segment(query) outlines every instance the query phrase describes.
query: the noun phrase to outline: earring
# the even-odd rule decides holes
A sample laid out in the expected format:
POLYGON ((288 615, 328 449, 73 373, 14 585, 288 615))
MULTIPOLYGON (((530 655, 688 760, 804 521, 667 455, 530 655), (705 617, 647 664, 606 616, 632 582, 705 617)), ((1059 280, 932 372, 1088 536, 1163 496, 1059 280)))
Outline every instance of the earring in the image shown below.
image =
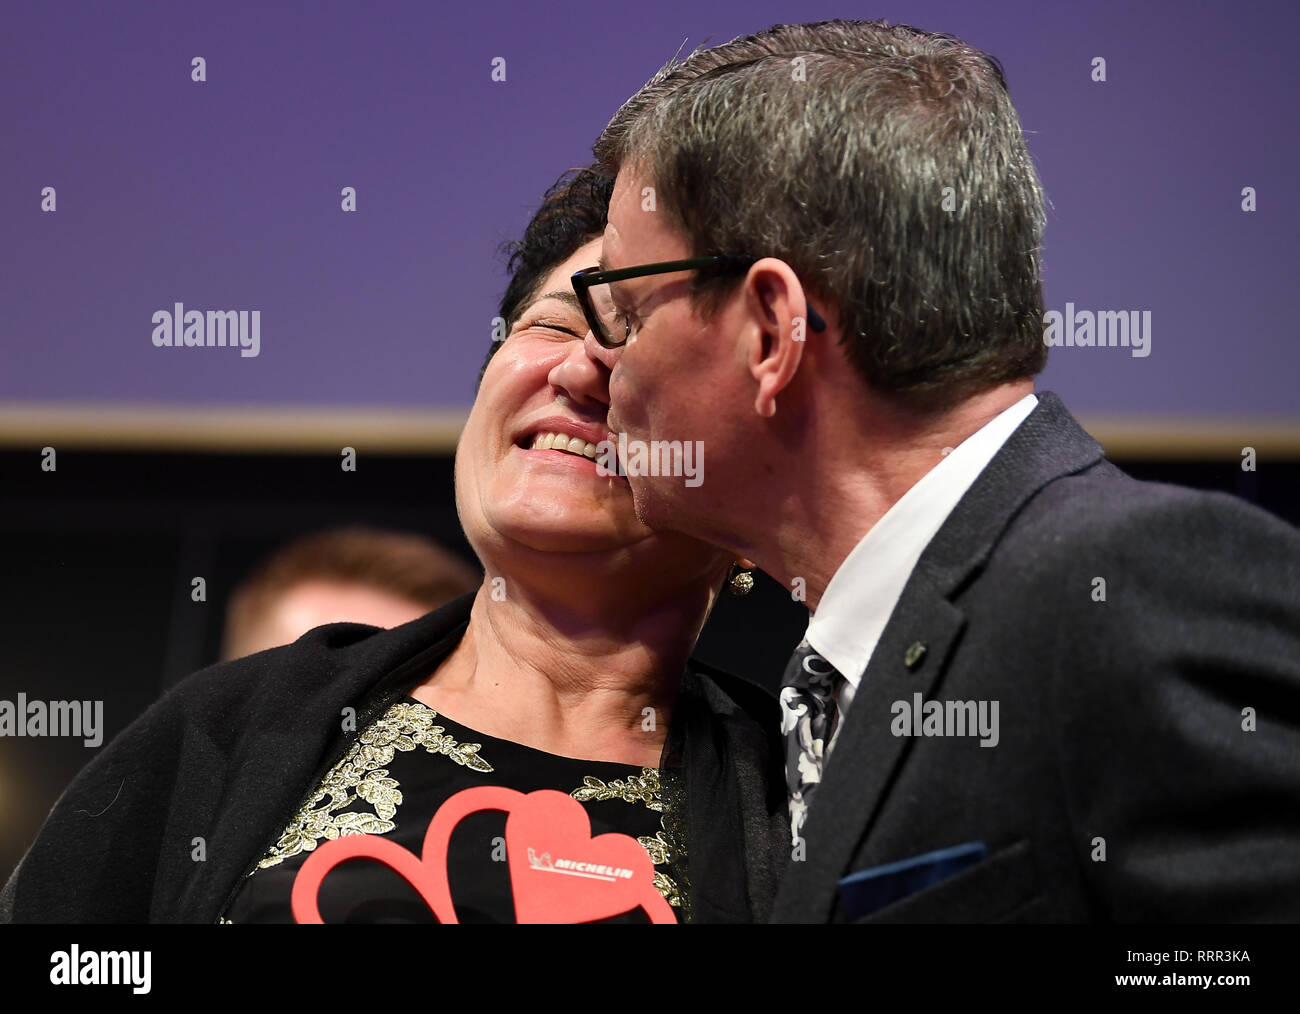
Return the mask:
MULTIPOLYGON (((740 570, 732 575, 729 584, 729 588, 732 594, 739 597, 749 594, 754 585, 754 579, 750 570, 740 570)), ((733 572, 738 568, 739 563, 733 566, 733 572)))

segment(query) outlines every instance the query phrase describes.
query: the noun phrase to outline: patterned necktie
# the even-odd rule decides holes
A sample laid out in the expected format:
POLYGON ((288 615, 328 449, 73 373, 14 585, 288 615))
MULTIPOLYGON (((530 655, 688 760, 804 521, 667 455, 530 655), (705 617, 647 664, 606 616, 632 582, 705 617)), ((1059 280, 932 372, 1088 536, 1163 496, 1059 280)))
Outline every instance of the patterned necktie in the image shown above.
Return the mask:
POLYGON ((825 748, 833 733, 837 715, 835 692, 843 677, 825 658, 815 652, 805 638, 797 647, 786 669, 781 688, 782 727, 786 748, 786 771, 790 800, 792 841, 798 843, 812 795, 820 781, 825 748))

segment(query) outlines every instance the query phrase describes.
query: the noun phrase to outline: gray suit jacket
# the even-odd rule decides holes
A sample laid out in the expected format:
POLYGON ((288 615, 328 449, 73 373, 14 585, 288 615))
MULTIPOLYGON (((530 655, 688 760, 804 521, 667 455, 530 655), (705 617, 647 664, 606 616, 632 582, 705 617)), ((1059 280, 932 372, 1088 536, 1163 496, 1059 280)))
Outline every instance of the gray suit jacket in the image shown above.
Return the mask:
MULTIPOLYGON (((1133 480, 1109 462, 1054 394, 1039 393, 1039 404, 968 491, 919 559, 871 659, 807 815, 805 858, 787 862, 772 916, 778 922, 875 921, 955 922, 1300 920, 1300 531, 1234 497, 1133 480), (985 845, 987 858, 947 878, 864 908, 843 877, 973 841, 985 845), (998 703, 998 742, 987 747, 973 735, 919 735, 897 702, 914 703, 924 701, 998 703)), ((961 732, 955 723, 932 730, 961 732)))

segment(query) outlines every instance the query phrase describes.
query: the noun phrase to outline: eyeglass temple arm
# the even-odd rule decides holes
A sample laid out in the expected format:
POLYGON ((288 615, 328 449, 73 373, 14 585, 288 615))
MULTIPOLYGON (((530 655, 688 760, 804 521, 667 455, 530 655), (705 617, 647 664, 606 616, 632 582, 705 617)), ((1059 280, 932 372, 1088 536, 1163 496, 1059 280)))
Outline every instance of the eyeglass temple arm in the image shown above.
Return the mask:
MULTIPOLYGON (((587 268, 574 273, 571 277, 575 290, 580 291, 587 289, 591 285, 593 276, 599 276, 603 282, 610 282, 638 276, 644 272, 639 268, 633 268, 609 271, 587 268)), ((713 257, 702 257, 653 265, 661 270, 670 268, 683 270, 720 262, 753 263, 753 258, 725 255, 718 255, 713 257)), ((810 303, 807 306, 809 326, 817 333, 824 332, 827 328, 826 322, 810 303)))

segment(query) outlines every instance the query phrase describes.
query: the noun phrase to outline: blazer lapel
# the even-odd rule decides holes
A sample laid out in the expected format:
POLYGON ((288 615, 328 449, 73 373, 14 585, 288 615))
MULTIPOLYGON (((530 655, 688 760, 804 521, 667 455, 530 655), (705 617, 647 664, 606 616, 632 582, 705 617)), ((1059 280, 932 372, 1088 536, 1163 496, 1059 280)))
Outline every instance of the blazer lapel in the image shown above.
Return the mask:
POLYGON ((773 922, 825 922, 831 918, 837 898, 837 885, 872 826, 897 769, 907 762, 914 736, 891 734, 894 701, 933 698, 948 665, 952 648, 966 621, 963 613, 951 600, 957 591, 984 562, 1019 509, 1049 481, 1091 466, 1104 458, 1101 448, 1076 422, 1055 394, 1038 392, 1039 403, 975 481, 922 554, 875 649, 812 802, 804 829, 806 851, 802 861, 788 861, 773 907, 773 922))
POLYGON ((889 734, 895 700, 913 701, 914 693, 930 700, 941 681, 947 656, 966 619, 929 581, 911 579, 872 656, 811 804, 804 830, 806 848, 802 861, 789 861, 773 909, 773 921, 828 921, 836 899, 837 882, 851 861, 854 850, 869 829, 896 768, 905 761, 914 737, 889 734))

